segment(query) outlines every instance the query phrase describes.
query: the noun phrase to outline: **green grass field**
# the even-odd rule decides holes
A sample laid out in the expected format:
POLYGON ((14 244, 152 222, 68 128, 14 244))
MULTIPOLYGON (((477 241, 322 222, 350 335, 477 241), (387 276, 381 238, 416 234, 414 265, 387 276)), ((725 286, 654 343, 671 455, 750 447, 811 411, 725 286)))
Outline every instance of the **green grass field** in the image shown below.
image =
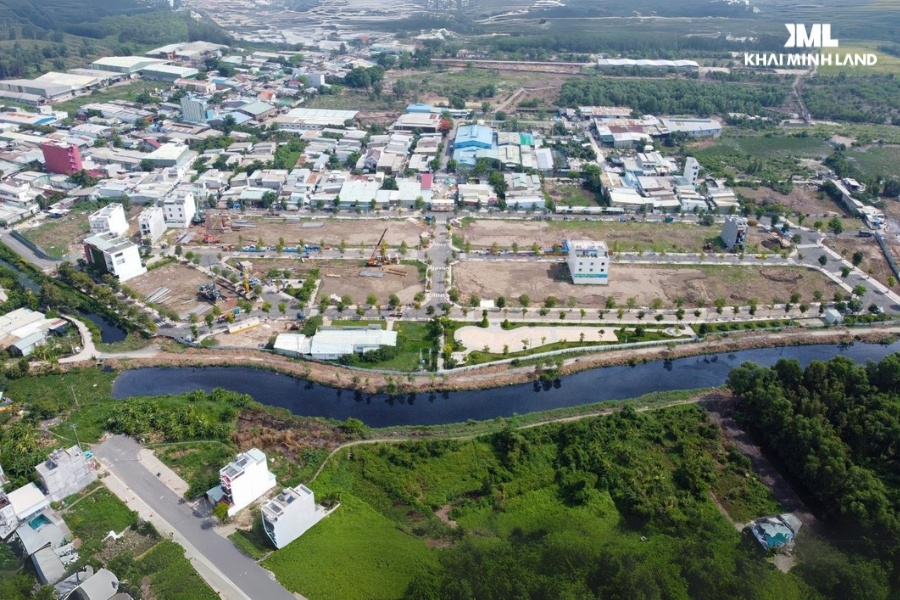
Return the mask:
POLYGON ((876 43, 869 43, 853 42, 849 44, 842 43, 837 51, 829 53, 834 54, 863 54, 874 53, 877 57, 877 64, 873 66, 858 67, 852 66, 823 65, 818 68, 818 72, 824 75, 835 75, 839 73, 843 73, 849 76, 862 76, 874 73, 885 73, 900 74, 900 57, 895 56, 879 51, 876 43))
POLYGON ((53 104, 54 110, 65 111, 72 116, 83 106, 90 103, 105 102, 112 100, 123 100, 134 101, 138 95, 144 92, 153 93, 153 90, 167 87, 165 83, 141 80, 137 80, 128 83, 112 86, 62 102, 53 104))
POLYGON ((863 150, 859 149, 851 149, 847 154, 863 172, 874 177, 883 178, 889 178, 898 174, 898 165, 900 165, 900 148, 887 146, 873 146, 863 150))
POLYGON ((109 491, 105 488, 100 488, 75 504, 65 512, 64 519, 74 535, 83 541, 79 553, 90 557, 102 547, 102 541, 111 530, 119 532, 137 523, 137 515, 109 491))
POLYGON ((218 483, 219 478, 217 469, 210 468, 214 465, 225 465, 231 461, 236 452, 235 448, 230 445, 217 441, 191 442, 173 444, 169 444, 154 448, 156 456, 175 471, 188 483, 190 487, 186 495, 192 497, 202 494, 218 483))
POLYGON ((270 556, 262 565, 274 572, 279 582, 289 590, 301 593, 311 600, 358 600, 374 598, 399 598, 416 573, 435 564, 436 558, 423 541, 398 530, 393 522, 350 493, 342 493, 340 507, 293 543, 270 556))
POLYGON ((825 158, 830 154, 831 148, 825 139, 813 136, 789 135, 774 133, 761 135, 726 135, 714 141, 688 145, 690 151, 710 174, 719 177, 731 177, 737 180, 745 179, 781 181, 792 175, 805 176, 810 175, 797 161, 801 158, 825 158))
POLYGON ((425 324, 413 322, 396 322, 393 327, 398 333, 398 344, 399 352, 397 356, 388 360, 374 363, 364 363, 367 368, 403 371, 415 371, 419 365, 420 351, 426 360, 430 342, 427 337, 427 328, 425 324))
POLYGON ((381 598, 456 597, 453 592, 468 589, 467 597, 490 598, 531 597, 580 598, 599 588, 608 591, 598 597, 614 597, 611 586, 657 585, 661 572, 671 594, 650 597, 696 597, 702 588, 716 596, 717 578, 736 578, 735 569, 753 571, 752 587, 762 586, 772 598, 800 598, 804 585, 797 577, 772 570, 716 509, 703 487, 685 489, 684 465, 694 461, 724 506, 739 520, 781 509, 738 454, 730 451, 698 407, 678 407, 630 416, 612 416, 512 432, 508 430, 466 441, 428 441, 353 447, 337 454, 312 486, 317 494, 340 492, 342 504, 338 510, 288 547, 273 554, 264 562, 285 586, 314 600, 374 597, 381 598), (609 583, 609 573, 625 568, 637 578, 634 583, 609 583), (561 467, 592 460, 588 456, 600 457, 584 480, 579 467, 561 467), (534 591, 535 587, 554 591, 548 597, 534 591), (602 430, 605 441, 588 442, 602 430), (315 560, 317 569, 297 568, 315 560), (679 596, 681 585, 692 591, 679 596))
POLYGON ((215 600, 221 597, 213 591, 197 572, 189 560, 185 557, 183 548, 173 541, 163 540, 136 561, 136 566, 140 574, 149 579, 150 590, 154 598, 169 600, 215 600))

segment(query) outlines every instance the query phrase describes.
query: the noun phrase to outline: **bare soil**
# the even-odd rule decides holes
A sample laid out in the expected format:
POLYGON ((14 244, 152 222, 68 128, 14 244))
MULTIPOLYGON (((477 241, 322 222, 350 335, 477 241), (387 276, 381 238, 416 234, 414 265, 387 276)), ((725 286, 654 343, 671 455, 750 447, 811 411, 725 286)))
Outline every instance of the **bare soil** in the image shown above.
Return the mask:
MULTIPOLYGON (((784 195, 764 187, 760 187, 756 189, 745 187, 735 187, 735 193, 756 200, 758 204, 779 204, 795 212, 812 217, 818 217, 835 214, 847 217, 850 216, 843 207, 820 192, 805 186, 796 185, 788 195, 784 195)), ((806 223, 807 227, 812 223, 806 223)))
MULTIPOLYGON (((520 250, 530 249, 534 243, 545 249, 566 239, 595 239, 605 241, 612 252, 626 252, 644 250, 675 252, 700 252, 706 243, 718 244, 720 229, 716 227, 705 227, 689 223, 653 223, 638 221, 599 221, 577 220, 544 222, 535 221, 476 220, 465 225, 461 234, 474 248, 490 248, 495 242, 503 249, 511 248, 513 243, 517 243, 520 250)), ((748 233, 747 245, 762 242, 763 236, 752 227, 748 233)), ((459 236, 460 232, 455 229, 454 234, 459 236)))
MULTIPOLYGON (((128 281, 126 285, 140 293, 145 298, 160 288, 169 288, 170 294, 158 303, 176 312, 183 318, 197 306, 210 304, 198 296, 199 284, 208 283, 209 279, 206 275, 195 269, 175 263, 152 270, 141 276, 128 281)), ((222 289, 226 296, 233 295, 222 289)))
POLYGON ((454 281, 464 299, 472 295, 492 299, 502 295, 512 299, 526 293, 535 303, 554 295, 563 306, 571 296, 577 299, 577 306, 597 308, 604 306, 607 297, 612 296, 620 306, 633 296, 639 306, 649 306, 655 298, 660 298, 666 306, 674 306, 676 298, 684 298, 687 306, 697 306, 702 300, 709 306, 717 298, 724 298, 729 305, 747 303, 752 297, 765 304, 776 298, 786 303, 792 293, 799 292, 802 299, 811 300, 815 290, 820 290, 829 298, 839 287, 818 272, 798 267, 702 266, 693 267, 634 265, 611 265, 608 286, 572 285, 567 266, 563 263, 504 261, 476 262, 462 262, 453 269, 454 281))
POLYGON ((109 560, 123 553, 127 552, 136 557, 140 556, 159 542, 147 536, 141 535, 130 529, 118 540, 107 539, 104 546, 95 557, 103 564, 107 564, 109 560))
MULTIPOLYGON (((210 233, 223 244, 238 245, 254 245, 261 239, 263 245, 276 246, 281 238, 287 246, 295 246, 301 243, 322 244, 337 247, 343 240, 348 247, 359 247, 372 248, 378 241, 383 231, 387 229, 385 240, 389 247, 399 247, 404 240, 408 246, 415 247, 419 242, 420 234, 429 229, 419 220, 337 219, 306 220, 302 221, 273 218, 257 218, 249 217, 243 220, 254 226, 239 229, 235 224, 230 232, 224 232, 219 228, 211 227, 210 233)), ((203 236, 204 228, 197 228, 197 239, 203 236)))
MULTIPOLYGON (((880 247, 874 238, 850 238, 844 237, 838 238, 830 237, 825 239, 825 245, 836 251, 850 261, 855 252, 860 251, 864 256, 863 262, 858 266, 864 271, 872 270, 871 276, 886 286, 888 282, 887 278, 894 275, 880 247)), ((890 244, 890 240, 896 240, 893 236, 885 236, 895 260, 900 261, 900 250, 896 243, 890 244)))

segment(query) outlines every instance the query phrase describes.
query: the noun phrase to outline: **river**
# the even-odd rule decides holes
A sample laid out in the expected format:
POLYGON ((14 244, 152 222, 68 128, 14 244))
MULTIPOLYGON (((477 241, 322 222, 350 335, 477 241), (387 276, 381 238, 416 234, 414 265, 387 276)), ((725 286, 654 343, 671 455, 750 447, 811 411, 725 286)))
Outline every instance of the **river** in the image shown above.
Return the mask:
POLYGON ((781 358, 798 359, 804 366, 813 360, 827 360, 840 354, 857 361, 878 360, 900 349, 900 342, 887 345, 857 343, 851 346, 817 345, 756 349, 727 354, 691 357, 667 361, 653 361, 637 365, 599 368, 575 374, 550 382, 539 382, 485 390, 408 394, 391 397, 385 394, 370 394, 327 387, 277 373, 246 367, 156 367, 125 371, 115 380, 112 397, 123 399, 136 396, 150 396, 185 393, 197 389, 211 390, 217 387, 251 395, 263 404, 285 408, 298 415, 344 420, 350 417, 358 418, 371 427, 386 427, 408 425, 437 425, 495 418, 614 400, 621 400, 658 392, 713 387, 723 385, 730 370, 748 360, 769 367, 781 358))

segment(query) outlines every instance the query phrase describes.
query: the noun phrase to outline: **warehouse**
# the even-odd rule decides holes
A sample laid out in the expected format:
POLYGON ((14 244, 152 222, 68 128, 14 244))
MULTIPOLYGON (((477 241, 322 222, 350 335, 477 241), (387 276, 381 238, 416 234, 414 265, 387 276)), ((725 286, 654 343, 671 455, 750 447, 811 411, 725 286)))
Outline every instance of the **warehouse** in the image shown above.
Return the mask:
POLYGON ((91 68, 95 70, 106 71, 129 75, 133 75, 139 72, 140 70, 154 65, 164 64, 168 61, 153 58, 134 56, 115 56, 101 58, 90 64, 91 68))
POLYGON ((59 318, 49 319, 42 313, 25 308, 19 308, 0 317, 0 349, 10 349, 15 355, 26 356, 31 354, 36 347, 44 343, 51 334, 64 332, 69 322, 59 318))
POLYGON ((354 119, 359 111, 349 110, 311 109, 297 108, 289 111, 284 115, 278 117, 274 120, 278 125, 279 129, 299 131, 329 127, 344 127, 346 122, 354 119))
POLYGON ((310 337, 300 334, 278 334, 274 346, 275 352, 293 357, 305 356, 320 360, 334 360, 346 355, 371 351, 384 346, 394 347, 397 343, 397 332, 387 331, 380 328, 342 328, 338 329, 321 329, 314 335, 310 337))
POLYGON ((24 79, 13 79, 0 81, 0 90, 37 96, 44 98, 51 101, 56 101, 72 97, 80 93, 101 87, 104 81, 102 77, 54 72, 49 72, 32 80, 24 79))
POLYGON ((138 72, 144 79, 151 80, 167 81, 173 83, 179 79, 187 79, 196 77, 199 72, 196 68, 182 67, 164 64, 157 64, 142 68, 138 72))

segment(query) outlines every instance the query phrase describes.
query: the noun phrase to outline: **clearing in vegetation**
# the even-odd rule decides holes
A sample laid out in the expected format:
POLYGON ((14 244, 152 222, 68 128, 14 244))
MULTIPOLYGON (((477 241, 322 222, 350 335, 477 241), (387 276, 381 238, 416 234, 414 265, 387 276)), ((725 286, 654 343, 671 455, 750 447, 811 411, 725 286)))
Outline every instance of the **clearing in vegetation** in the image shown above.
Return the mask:
POLYGON ((430 230, 418 219, 389 220, 369 219, 319 219, 311 221, 300 221, 274 218, 240 217, 235 216, 232 220, 232 232, 213 231, 214 237, 221 239, 222 243, 236 246, 255 245, 261 240, 262 246, 276 246, 280 239, 284 239, 285 245, 291 247, 301 244, 320 244, 336 248, 343 242, 350 248, 361 248, 370 251, 378 241, 383 231, 388 229, 384 239, 390 248, 399 247, 403 241, 413 249, 419 242, 421 233, 430 230), (240 222, 246 222, 250 226, 239 228, 240 222))

